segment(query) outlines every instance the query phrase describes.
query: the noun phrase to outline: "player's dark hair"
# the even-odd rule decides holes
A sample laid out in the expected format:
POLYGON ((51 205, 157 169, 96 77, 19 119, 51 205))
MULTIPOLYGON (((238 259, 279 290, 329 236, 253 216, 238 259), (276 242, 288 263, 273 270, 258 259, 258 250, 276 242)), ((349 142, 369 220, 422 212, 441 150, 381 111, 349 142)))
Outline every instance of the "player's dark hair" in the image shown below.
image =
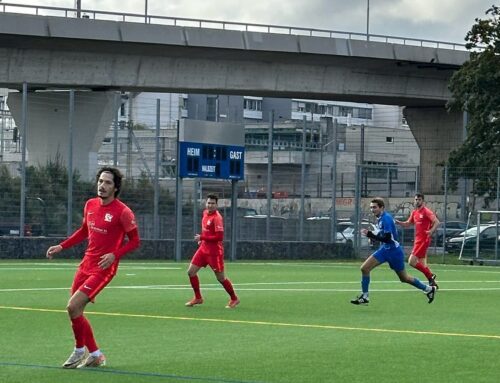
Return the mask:
POLYGON ((371 203, 373 203, 377 204, 379 208, 384 208, 385 206, 384 200, 381 198, 378 197, 373 199, 372 198, 371 203))
POLYGON ((206 200, 211 199, 215 200, 216 203, 218 203, 218 199, 217 195, 213 194, 208 194, 206 198, 208 199, 206 200))
POLYGON ((417 192, 416 194, 415 192, 415 197, 420 198, 423 200, 425 200, 424 194, 422 193, 417 192))
POLYGON ((111 173, 113 176, 113 180, 116 190, 114 194, 114 197, 118 197, 119 194, 121 190, 122 180, 123 176, 121 172, 116 168, 112 167, 102 167, 98 172, 96 176, 96 183, 97 183, 102 173, 105 172, 111 173))

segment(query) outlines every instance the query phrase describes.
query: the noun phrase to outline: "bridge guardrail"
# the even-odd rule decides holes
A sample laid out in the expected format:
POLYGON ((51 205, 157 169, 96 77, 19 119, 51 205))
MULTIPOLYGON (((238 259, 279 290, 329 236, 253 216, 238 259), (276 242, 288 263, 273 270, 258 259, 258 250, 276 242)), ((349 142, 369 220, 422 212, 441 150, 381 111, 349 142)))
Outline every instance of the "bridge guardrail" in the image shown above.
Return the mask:
POLYGON ((186 18, 130 13, 71 8, 4 3, 0 3, 0 12, 7 13, 23 13, 44 16, 51 16, 71 18, 87 18, 91 19, 130 22, 139 22, 149 24, 153 24, 231 30, 267 33, 274 33, 294 35, 301 35, 314 37, 343 38, 354 40, 363 40, 415 46, 457 50, 466 50, 465 44, 406 37, 331 30, 296 27, 289 26, 260 24, 186 18))

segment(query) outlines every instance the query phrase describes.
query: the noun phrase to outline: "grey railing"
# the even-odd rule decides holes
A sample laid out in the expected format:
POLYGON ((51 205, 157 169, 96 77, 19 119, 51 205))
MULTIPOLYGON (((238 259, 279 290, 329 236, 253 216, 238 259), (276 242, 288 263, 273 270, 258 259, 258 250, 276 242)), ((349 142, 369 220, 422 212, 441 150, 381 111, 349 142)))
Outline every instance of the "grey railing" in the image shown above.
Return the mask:
POLYGON ((457 50, 465 50, 465 44, 432 40, 405 37, 342 31, 275 25, 269 25, 254 23, 246 23, 210 20, 140 14, 82 9, 6 3, 0 3, 0 11, 6 13, 20 13, 44 16, 51 16, 71 18, 79 17, 97 20, 105 20, 129 22, 139 22, 149 24, 156 24, 178 26, 231 30, 294 35, 301 35, 314 37, 343 38, 355 40, 365 40, 388 43, 457 50))

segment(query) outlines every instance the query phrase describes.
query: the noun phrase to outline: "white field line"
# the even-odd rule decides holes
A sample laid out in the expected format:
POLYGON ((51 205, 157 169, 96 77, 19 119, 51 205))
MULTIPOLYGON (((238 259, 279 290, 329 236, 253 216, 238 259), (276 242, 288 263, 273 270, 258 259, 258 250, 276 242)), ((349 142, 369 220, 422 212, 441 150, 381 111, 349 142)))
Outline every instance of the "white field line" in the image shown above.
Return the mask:
MULTIPOLYGON (((360 263, 312 262, 244 262, 238 261, 235 265, 240 265, 262 267, 280 267, 284 268, 307 267, 330 268, 359 268, 360 263)), ((79 260, 77 260, 73 263, 63 263, 59 262, 51 264, 49 260, 40 262, 2 262, 0 259, 0 271, 7 270, 63 270, 66 265, 69 268, 77 268, 79 260), (32 266, 43 266, 38 268, 32 266)), ((187 268, 188 260, 173 264, 169 261, 161 262, 137 262, 124 260, 120 264, 120 269, 137 269, 152 270, 156 269, 161 270, 175 270, 187 268), (172 266, 165 266, 168 265, 172 264, 172 266)), ((492 266, 448 265, 443 265, 435 264, 431 267, 440 273, 457 272, 463 272, 465 271, 473 273, 500 274, 500 267, 492 266)), ((225 262, 229 268, 232 264, 229 262, 225 262)), ((411 267, 407 266, 407 270, 414 271, 411 267)))
MULTIPOLYGON (((77 265, 74 265, 74 267, 44 267, 40 268, 32 267, 5 267, 7 268, 0 267, 0 271, 10 271, 14 270, 19 271, 25 270, 36 271, 74 271, 77 265)), ((149 270, 147 271, 156 270, 180 270, 184 268, 178 267, 129 267, 120 265, 119 268, 121 270, 149 270)))
MULTIPOLYGON (((310 282, 302 281, 300 282, 296 281, 294 282, 267 282, 247 283, 233 284, 240 291, 295 292, 350 292, 359 290, 360 281, 328 281, 322 282, 316 281, 310 282), (344 288, 334 287, 330 288, 316 287, 320 285, 334 285, 338 286, 345 285, 349 285, 349 288, 344 288), (296 285, 306 286, 305 288, 295 287, 274 287, 277 286, 291 286, 296 285), (272 287, 260 287, 258 286, 274 286, 272 287), (353 284, 356 287, 352 289, 353 284)), ((440 282, 441 285, 445 284, 474 284, 474 286, 469 288, 462 287, 458 288, 440 288, 440 292, 443 291, 499 291, 500 287, 480 287, 477 285, 492 284, 500 284, 500 280, 490 280, 486 281, 450 281, 440 282)), ((169 285, 135 285, 107 286, 106 289, 152 290, 191 290, 191 285, 182 285, 173 284, 169 285)), ((416 290, 409 286, 402 288, 374 288, 373 285, 388 284, 396 284, 401 285, 400 281, 377 281, 372 283, 370 291, 387 292, 413 292, 416 290)), ((35 287, 31 288, 0 288, 0 292, 21 292, 69 290, 69 287, 35 287)), ((220 284, 204 284, 203 288, 209 290, 221 290, 220 284)))

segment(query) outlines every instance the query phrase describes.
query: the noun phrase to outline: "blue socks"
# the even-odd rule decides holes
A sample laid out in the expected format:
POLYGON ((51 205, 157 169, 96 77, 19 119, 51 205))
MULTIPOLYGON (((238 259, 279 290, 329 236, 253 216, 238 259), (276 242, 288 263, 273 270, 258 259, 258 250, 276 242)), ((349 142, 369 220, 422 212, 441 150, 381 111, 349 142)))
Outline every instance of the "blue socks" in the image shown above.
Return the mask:
POLYGON ((367 294, 370 282, 370 276, 362 276, 361 285, 363 294, 367 294))

